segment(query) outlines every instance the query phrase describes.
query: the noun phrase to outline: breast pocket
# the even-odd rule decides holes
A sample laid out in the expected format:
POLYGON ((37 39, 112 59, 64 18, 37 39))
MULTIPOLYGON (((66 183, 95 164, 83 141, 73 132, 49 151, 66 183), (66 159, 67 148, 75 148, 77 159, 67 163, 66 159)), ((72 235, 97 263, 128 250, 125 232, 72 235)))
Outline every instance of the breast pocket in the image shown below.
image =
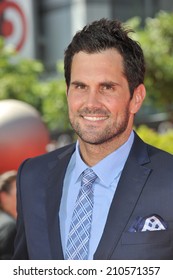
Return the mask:
POLYGON ((132 232, 124 232, 122 235, 121 240, 118 247, 118 256, 120 259, 145 260, 166 260, 173 259, 173 230, 168 229, 170 230, 153 231, 139 232, 130 233, 132 232))
POLYGON ((162 230, 158 231, 152 231, 140 232, 136 232, 132 233, 128 232, 123 233, 121 241, 121 244, 128 245, 132 244, 136 245, 149 244, 160 244, 167 243, 167 244, 171 242, 171 236, 173 239, 173 230, 162 230))
POLYGON ((167 244, 173 243, 173 221, 169 221, 165 223, 167 223, 168 227, 166 230, 145 231, 141 232, 124 232, 122 236, 121 243, 125 245, 126 244, 128 245, 132 244, 136 245, 149 244, 167 244))

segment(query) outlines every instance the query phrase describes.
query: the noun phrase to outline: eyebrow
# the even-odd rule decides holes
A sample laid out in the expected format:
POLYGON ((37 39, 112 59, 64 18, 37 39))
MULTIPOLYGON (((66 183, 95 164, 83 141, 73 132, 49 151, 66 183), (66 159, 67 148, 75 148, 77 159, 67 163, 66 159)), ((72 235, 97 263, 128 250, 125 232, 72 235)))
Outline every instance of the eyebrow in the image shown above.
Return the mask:
POLYGON ((119 85, 119 83, 111 81, 103 81, 105 82, 101 82, 100 85, 103 86, 107 85, 110 86, 115 86, 119 85))
POLYGON ((71 82, 71 85, 86 85, 86 84, 80 81, 75 81, 71 82))
MULTIPOLYGON (((110 81, 102 81, 104 82, 100 82, 99 85, 102 86, 108 85, 109 86, 119 86, 120 84, 116 82, 110 81)), ((86 83, 79 81, 75 81, 71 82, 71 85, 88 85, 86 83)))

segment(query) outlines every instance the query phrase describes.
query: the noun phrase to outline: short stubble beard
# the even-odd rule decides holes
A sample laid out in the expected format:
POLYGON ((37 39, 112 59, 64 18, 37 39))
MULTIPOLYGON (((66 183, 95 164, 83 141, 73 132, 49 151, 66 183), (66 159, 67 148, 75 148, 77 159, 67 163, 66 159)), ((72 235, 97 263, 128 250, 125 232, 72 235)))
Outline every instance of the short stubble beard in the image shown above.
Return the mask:
POLYGON ((126 130, 128 126, 129 118, 129 112, 127 107, 126 109, 122 115, 122 117, 118 124, 116 119, 113 123, 107 124, 107 126, 101 131, 97 131, 97 127, 95 126, 94 125, 94 121, 91 125, 84 128, 82 126, 78 120, 74 121, 70 117, 70 122, 72 127, 77 135, 78 135, 80 139, 86 143, 94 145, 99 145, 113 141, 113 139, 116 139, 120 137, 126 130))

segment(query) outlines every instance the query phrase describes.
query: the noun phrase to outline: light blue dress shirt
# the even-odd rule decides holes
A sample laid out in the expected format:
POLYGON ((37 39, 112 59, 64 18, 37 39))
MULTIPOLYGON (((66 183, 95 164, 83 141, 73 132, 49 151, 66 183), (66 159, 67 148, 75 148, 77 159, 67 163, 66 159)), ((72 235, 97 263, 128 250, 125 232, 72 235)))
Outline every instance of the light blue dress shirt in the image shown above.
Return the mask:
MULTIPOLYGON (((132 132, 128 140, 118 149, 106 157, 94 166, 93 165, 92 169, 98 177, 93 185, 94 189, 94 207, 93 212, 91 233, 89 249, 89 255, 88 259, 92 259, 101 238, 106 222, 110 206, 119 180, 124 166, 130 151, 134 138, 134 132, 132 132)), ((67 168, 66 174, 64 179, 63 192, 61 202, 59 215, 60 219, 60 224, 61 238, 64 255, 66 247, 71 220, 75 203, 81 184, 81 175, 84 170, 88 167, 81 158, 79 150, 79 144, 77 141, 76 145, 76 149, 72 156, 67 168)))

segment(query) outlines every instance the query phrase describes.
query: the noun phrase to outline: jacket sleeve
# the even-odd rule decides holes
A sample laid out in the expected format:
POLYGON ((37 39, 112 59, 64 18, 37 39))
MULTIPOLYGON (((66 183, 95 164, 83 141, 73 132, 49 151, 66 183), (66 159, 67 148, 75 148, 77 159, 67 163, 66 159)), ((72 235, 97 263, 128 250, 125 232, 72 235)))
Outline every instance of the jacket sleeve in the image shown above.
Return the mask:
POLYGON ((25 228, 23 216, 22 206, 21 191, 20 180, 22 169, 26 161, 20 166, 17 177, 17 231, 14 243, 14 253, 12 259, 15 260, 25 260, 29 259, 28 254, 26 238, 25 232, 25 228))

